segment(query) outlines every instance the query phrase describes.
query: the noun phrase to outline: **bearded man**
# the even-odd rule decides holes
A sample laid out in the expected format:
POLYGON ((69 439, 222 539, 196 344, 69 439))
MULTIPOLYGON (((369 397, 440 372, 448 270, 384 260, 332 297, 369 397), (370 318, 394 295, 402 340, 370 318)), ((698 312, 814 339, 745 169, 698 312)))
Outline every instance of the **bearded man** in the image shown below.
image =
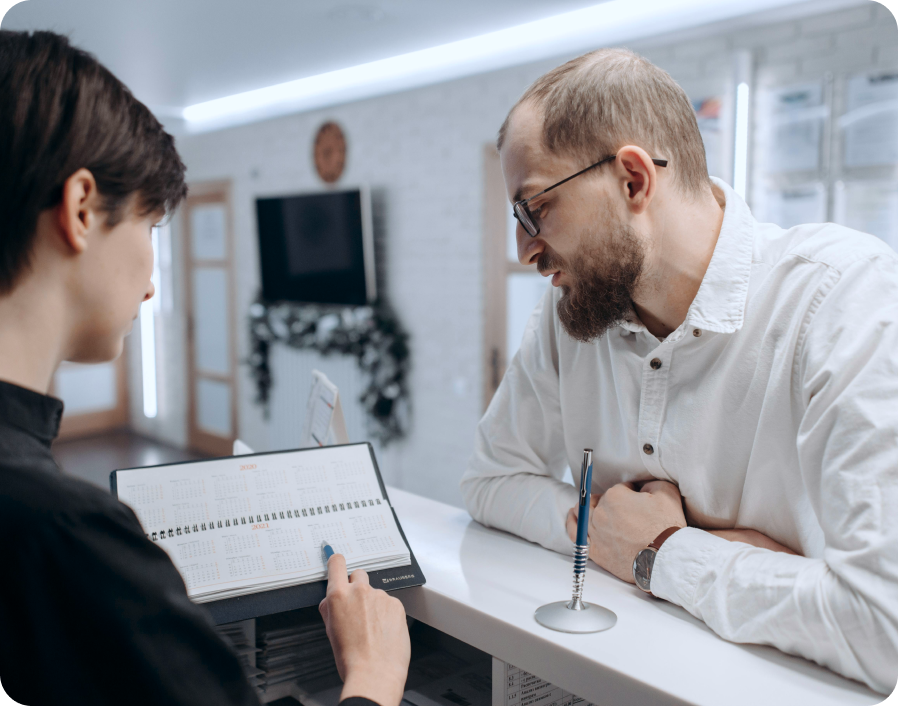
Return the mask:
POLYGON ((828 223, 784 229, 755 221, 744 201, 726 183, 708 177, 703 146, 689 99, 669 75, 627 50, 601 50, 571 61, 537 80, 514 107, 500 130, 498 144, 507 190, 516 216, 519 259, 551 277, 553 285, 532 314, 522 344, 477 430, 474 454, 461 486, 474 519, 564 553, 571 553, 577 491, 563 480, 567 467, 578 468, 584 447, 593 448, 593 509, 590 523, 590 558, 616 576, 686 609, 727 640, 774 645, 889 693, 898 674, 898 461, 898 255, 878 239, 828 223))

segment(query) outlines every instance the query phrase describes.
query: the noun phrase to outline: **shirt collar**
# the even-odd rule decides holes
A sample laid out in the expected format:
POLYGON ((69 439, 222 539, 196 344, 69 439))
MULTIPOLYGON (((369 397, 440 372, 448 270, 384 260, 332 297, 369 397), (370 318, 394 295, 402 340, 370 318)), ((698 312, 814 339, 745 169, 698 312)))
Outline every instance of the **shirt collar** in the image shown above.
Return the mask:
POLYGON ((63 410, 63 402, 58 399, 0 380, 0 424, 15 427, 33 436, 48 445, 56 438, 63 410))
MULTIPOLYGON (((717 178, 711 177, 712 183, 723 191, 725 201, 723 222, 712 257, 697 294, 688 311, 686 319, 680 329, 697 328, 720 333, 733 333, 742 328, 750 277, 753 247, 754 219, 746 203, 728 184, 717 178)), ((629 320, 620 321, 621 335, 648 331, 633 310, 629 320)))
POLYGON ((724 192, 725 201, 723 222, 712 257, 697 294, 687 314, 685 325, 719 333, 733 333, 741 328, 743 324, 750 277, 753 250, 754 220, 746 203, 728 184, 712 176, 711 181, 724 192))

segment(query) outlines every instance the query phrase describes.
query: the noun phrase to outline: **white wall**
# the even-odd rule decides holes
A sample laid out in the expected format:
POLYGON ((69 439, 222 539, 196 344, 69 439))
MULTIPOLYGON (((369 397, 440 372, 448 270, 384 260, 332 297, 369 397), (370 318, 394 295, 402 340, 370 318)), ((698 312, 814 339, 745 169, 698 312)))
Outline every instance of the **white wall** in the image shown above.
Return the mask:
MULTIPOLYGON (((348 139, 347 169, 340 185, 369 184, 385 206, 381 214, 386 253, 386 294, 411 336, 413 367, 410 382, 413 414, 409 437, 380 454, 386 482, 446 502, 461 504, 458 482, 470 453, 475 426, 481 414, 482 276, 481 268, 482 178, 482 145, 492 141, 509 108, 530 82, 565 58, 509 69, 397 94, 212 133, 182 138, 178 143, 191 182, 230 179, 237 251, 236 293, 240 359, 249 355, 246 310, 259 289, 254 203, 255 197, 322 189, 311 163, 311 143, 316 130, 325 119, 340 122, 348 139)), ((877 66, 898 66, 898 34, 893 17, 879 4, 868 3, 837 12, 782 21, 782 14, 743 22, 751 28, 708 28, 679 37, 662 38, 632 46, 673 75, 693 97, 730 91, 731 55, 736 48, 753 49, 759 80, 787 82, 829 71, 851 71, 877 66)), ((161 325, 166 348, 159 420, 141 421, 139 393, 132 395, 138 427, 176 443, 184 443, 184 318, 177 308, 161 325)), ((268 450, 279 436, 252 401, 256 390, 245 366, 239 377, 239 433, 252 447, 268 450)))

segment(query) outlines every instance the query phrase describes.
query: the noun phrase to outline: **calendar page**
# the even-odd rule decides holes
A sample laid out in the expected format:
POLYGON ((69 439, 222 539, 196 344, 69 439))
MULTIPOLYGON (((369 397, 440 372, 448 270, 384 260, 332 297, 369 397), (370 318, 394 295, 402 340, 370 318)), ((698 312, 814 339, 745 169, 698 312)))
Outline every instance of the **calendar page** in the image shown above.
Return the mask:
POLYGON ((192 600, 202 602, 319 580, 327 575, 321 549, 323 541, 345 556, 349 570, 360 568, 370 571, 410 565, 410 553, 401 535, 388 501, 381 488, 367 443, 269 454, 260 454, 115 472, 118 497, 134 510, 149 539, 164 549, 178 568, 192 600))

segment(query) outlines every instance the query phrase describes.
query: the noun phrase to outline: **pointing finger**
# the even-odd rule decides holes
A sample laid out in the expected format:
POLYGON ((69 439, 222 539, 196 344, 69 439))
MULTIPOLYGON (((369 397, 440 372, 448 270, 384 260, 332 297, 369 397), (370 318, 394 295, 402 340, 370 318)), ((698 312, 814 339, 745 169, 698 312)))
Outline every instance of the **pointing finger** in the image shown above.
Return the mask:
POLYGON ((327 564, 328 574, 328 580, 327 595, 329 595, 335 590, 345 585, 348 581, 345 557, 341 554, 335 554, 330 557, 327 564))

